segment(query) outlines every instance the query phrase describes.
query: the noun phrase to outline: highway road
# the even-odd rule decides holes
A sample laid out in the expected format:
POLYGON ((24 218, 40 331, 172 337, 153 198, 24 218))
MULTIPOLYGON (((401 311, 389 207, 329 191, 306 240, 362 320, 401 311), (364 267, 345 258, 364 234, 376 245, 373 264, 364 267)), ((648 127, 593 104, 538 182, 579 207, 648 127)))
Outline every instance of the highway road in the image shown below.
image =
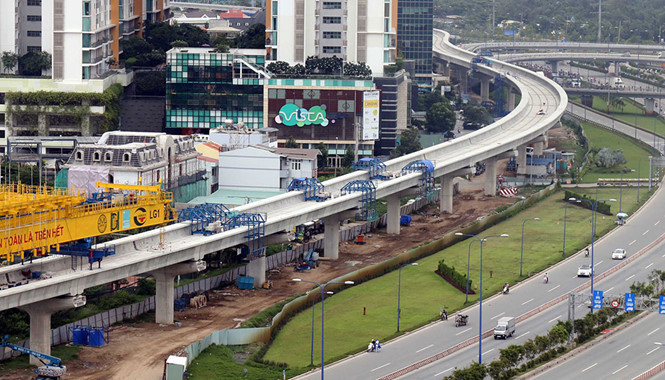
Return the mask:
POLYGON ((550 380, 581 376, 600 379, 614 378, 633 378, 663 361, 665 357, 665 347, 655 343, 665 343, 665 315, 660 315, 656 312, 652 312, 642 320, 611 335, 601 342, 565 361, 565 365, 558 365, 538 375, 533 379, 550 380))

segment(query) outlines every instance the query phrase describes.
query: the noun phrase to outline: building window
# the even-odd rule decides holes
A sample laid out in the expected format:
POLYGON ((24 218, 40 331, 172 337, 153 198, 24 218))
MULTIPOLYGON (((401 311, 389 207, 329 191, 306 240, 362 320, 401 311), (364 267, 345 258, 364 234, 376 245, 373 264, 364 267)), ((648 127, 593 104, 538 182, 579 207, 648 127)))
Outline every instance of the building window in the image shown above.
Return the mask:
POLYGON ((323 23, 326 24, 341 24, 341 17, 323 17, 323 23))
POLYGON ((323 32, 323 38, 326 39, 341 39, 341 32, 323 32))
POLYGON ((75 159, 78 161, 82 161, 83 159, 83 152, 81 151, 77 151, 76 154, 75 159))
POLYGON ((323 9, 341 9, 341 2, 323 2, 323 9))
POLYGON ((42 19, 41 15, 28 15, 27 17, 27 21, 32 22, 38 22, 42 21, 42 19))
POLYGON ((341 52, 341 47, 339 46, 324 46, 323 49, 323 53, 326 54, 340 54, 341 52))
POLYGON ((28 52, 40 52, 41 50, 41 46, 28 46, 27 49, 28 52))
POLYGON ((131 158, 131 154, 129 153, 124 153, 123 156, 123 162, 130 162, 131 158))
POLYGON ((93 161, 97 161, 95 162, 101 161, 101 152, 97 151, 95 153, 94 151, 93 157, 93 161))
POLYGON ((294 160, 292 161, 291 162, 291 169, 294 170, 300 171, 301 169, 301 160, 294 160))
POLYGON ((40 0, 28 0, 27 3, 28 6, 41 6, 42 1, 40 0))
POLYGON ((104 161, 107 162, 111 162, 112 160, 112 152, 106 152, 104 157, 104 161))
POLYGON ((41 31, 27 31, 27 36, 30 37, 41 37, 41 31))

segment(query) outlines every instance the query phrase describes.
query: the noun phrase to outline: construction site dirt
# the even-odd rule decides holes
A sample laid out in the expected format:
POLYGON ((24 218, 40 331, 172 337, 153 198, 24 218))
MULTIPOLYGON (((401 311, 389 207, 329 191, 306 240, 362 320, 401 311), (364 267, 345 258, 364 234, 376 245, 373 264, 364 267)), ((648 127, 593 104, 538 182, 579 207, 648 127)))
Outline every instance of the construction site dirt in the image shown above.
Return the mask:
MULTIPOLYGON (((142 379, 161 379, 164 367, 164 360, 171 354, 183 354, 186 346, 205 337, 215 330, 238 327, 242 321, 250 318, 269 306, 310 289, 310 284, 292 282, 294 266, 285 266, 269 274, 268 279, 273 282, 273 289, 240 290, 234 286, 211 292, 207 306, 199 309, 186 308, 184 312, 176 312, 175 317, 181 326, 138 323, 117 325, 110 328, 110 342, 102 347, 85 347, 79 352, 79 360, 67 362, 67 373, 63 379, 142 379)), ((460 182, 460 193, 454 199, 454 213, 440 215, 437 204, 432 204, 413 215, 412 225, 402 227, 400 235, 386 235, 385 228, 365 235, 365 244, 361 246, 347 241, 340 244, 339 261, 322 260, 318 268, 297 274, 304 279, 324 282, 355 270, 387 259, 416 245, 447 233, 462 225, 468 225, 503 205, 515 203, 515 199, 483 196, 481 175, 472 182, 464 181, 460 182)), ((13 371, 0 375, 0 379, 31 379, 30 370, 13 371)))

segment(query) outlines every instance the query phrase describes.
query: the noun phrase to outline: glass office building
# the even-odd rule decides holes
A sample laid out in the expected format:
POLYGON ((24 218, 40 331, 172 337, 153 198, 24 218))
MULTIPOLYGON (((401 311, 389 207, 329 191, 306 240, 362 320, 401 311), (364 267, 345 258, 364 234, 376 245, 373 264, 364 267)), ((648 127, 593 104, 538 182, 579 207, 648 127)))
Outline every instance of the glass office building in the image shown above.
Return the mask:
POLYGON ((263 127, 263 95, 265 51, 261 49, 239 49, 231 53, 219 53, 210 48, 174 48, 167 53, 166 92, 166 131, 170 133, 188 134, 195 133, 207 133, 208 129, 223 126, 225 120, 230 119, 235 123, 242 122, 249 128, 256 129, 263 127))
POLYGON ((420 83, 431 83, 432 75, 432 51, 433 29, 433 0, 399 0, 398 5, 398 29, 397 38, 398 50, 402 53, 404 60, 415 60, 415 66, 416 80, 420 83))

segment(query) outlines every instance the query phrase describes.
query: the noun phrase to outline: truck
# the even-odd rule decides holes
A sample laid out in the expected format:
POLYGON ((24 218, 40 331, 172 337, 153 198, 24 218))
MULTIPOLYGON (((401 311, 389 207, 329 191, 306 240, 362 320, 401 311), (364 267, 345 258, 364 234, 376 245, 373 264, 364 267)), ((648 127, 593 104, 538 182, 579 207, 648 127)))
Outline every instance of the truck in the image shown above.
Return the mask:
POLYGON ((614 77, 616 78, 612 78, 612 80, 611 84, 613 88, 617 88, 622 89, 625 87, 624 83, 620 77, 614 77))
POLYGON ((494 329, 494 339, 502 338, 506 339, 514 334, 516 329, 515 318, 513 317, 503 317, 498 320, 496 327, 494 329))

